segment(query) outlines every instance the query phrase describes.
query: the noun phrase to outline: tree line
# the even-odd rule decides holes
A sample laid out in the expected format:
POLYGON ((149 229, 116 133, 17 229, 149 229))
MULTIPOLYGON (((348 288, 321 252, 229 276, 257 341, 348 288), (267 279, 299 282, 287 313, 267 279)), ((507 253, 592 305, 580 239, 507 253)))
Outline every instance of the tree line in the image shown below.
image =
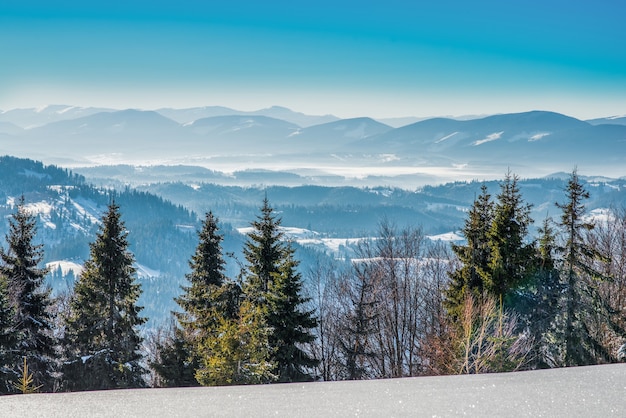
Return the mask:
POLYGON ((623 309, 626 292, 626 211, 613 208, 602 222, 594 223, 585 211, 584 202, 589 196, 574 170, 567 185, 559 220, 544 219, 536 238, 530 237, 530 205, 523 200, 515 174, 507 173, 494 200, 484 185, 469 211, 462 232, 463 244, 431 243, 417 227, 397 228, 390 220, 381 221, 378 237, 360 242, 349 265, 322 260, 302 277, 293 247, 283 235, 280 220, 266 197, 245 243, 239 276, 227 277, 218 219, 208 211, 198 232, 198 244, 189 261, 190 271, 176 301, 180 309, 172 314, 171 325, 146 334, 140 331, 145 320, 137 303, 141 291, 119 206, 113 201, 104 215, 94 242, 89 245, 89 257, 70 294, 53 299, 44 284, 43 247, 32 243, 36 233, 36 219, 25 210, 23 197, 9 221, 8 248, 0 250, 0 390, 4 393, 39 391, 65 391, 160 386, 228 385, 321 380, 365 379, 447 374, 495 372, 616 362, 626 358, 626 326, 623 309))

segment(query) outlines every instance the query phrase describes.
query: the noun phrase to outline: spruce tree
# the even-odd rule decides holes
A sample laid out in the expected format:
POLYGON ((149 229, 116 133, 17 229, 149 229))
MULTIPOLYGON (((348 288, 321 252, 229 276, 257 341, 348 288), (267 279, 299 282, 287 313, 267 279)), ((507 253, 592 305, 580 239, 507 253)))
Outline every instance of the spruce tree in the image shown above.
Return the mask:
POLYGON ((534 342, 531 360, 535 368, 542 368, 555 367, 559 365, 559 347, 552 342, 559 340, 560 309, 561 311, 560 301, 564 288, 561 282, 558 262, 556 258, 557 244, 557 236, 550 218, 546 218, 538 231, 539 235, 537 252, 535 256, 536 260, 536 269, 532 279, 521 288, 514 308, 519 313, 527 328, 530 336, 534 342))
POLYGON ((238 292, 234 290, 235 284, 225 276, 225 264, 221 243, 224 237, 219 233, 218 220, 211 212, 207 212, 202 228, 198 234, 199 243, 194 254, 189 262, 191 272, 186 277, 191 286, 182 286, 183 294, 175 300, 184 311, 183 313, 177 313, 176 316, 182 327, 191 335, 200 334, 204 331, 213 329, 217 319, 210 314, 217 312, 226 317, 231 318, 236 316, 238 292))
POLYGON ((268 298, 268 322, 273 328, 273 332, 270 337, 270 343, 275 349, 273 355, 278 367, 279 381, 286 382, 302 381, 311 379, 307 370, 317 366, 318 361, 301 349, 305 345, 311 343, 316 339, 311 330, 317 328, 317 320, 314 316, 314 311, 303 310, 303 305, 310 300, 302 296, 302 283, 301 276, 296 270, 298 263, 293 257, 294 251, 290 246, 285 246, 280 272, 271 283, 268 298))
POLYGON ((524 202, 518 184, 518 177, 508 172, 505 179, 500 185, 501 191, 497 198, 494 210, 494 216, 488 234, 490 254, 489 258, 488 273, 483 276, 486 290, 498 300, 502 302, 509 292, 515 289, 530 279, 534 271, 535 263, 535 250, 534 243, 525 243, 528 233, 528 228, 533 221, 530 217, 531 205, 524 202))
POLYGON ((481 193, 474 202, 470 210, 462 232, 467 242, 465 245, 452 245, 453 251, 462 264, 460 268, 450 273, 451 282, 446 292, 445 306, 450 316, 454 319, 460 318, 465 304, 465 299, 468 293, 479 299, 485 290, 484 280, 489 274, 491 259, 490 236, 494 212, 494 205, 488 192, 487 187, 483 184, 481 188, 481 193))
POLYGON ((297 263, 293 258, 293 249, 282 241, 283 234, 280 228, 281 219, 275 216, 266 196, 258 219, 252 222, 253 231, 249 233, 244 252, 248 265, 248 273, 244 291, 247 297, 266 314, 267 324, 272 331, 269 337, 272 358, 276 364, 276 373, 280 381, 309 380, 305 368, 317 364, 316 360, 305 354, 302 346, 314 340, 311 330, 318 324, 311 311, 302 311, 306 299, 301 296, 302 285, 301 277, 296 271, 297 263))
POLYGON ((76 283, 70 303, 70 312, 66 322, 65 338, 66 358, 64 370, 64 389, 69 390, 91 390, 142 387, 146 385, 143 376, 146 370, 140 365, 143 357, 140 352, 141 338, 137 328, 147 320, 139 315, 142 308, 136 305, 141 292, 140 284, 136 282, 136 272, 133 266, 134 257, 128 249, 127 232, 122 221, 119 206, 112 202, 103 218, 96 240, 90 245, 90 258, 84 263, 84 270, 76 283))
POLYGON ((0 254, 2 261, 0 273, 6 278, 9 298, 14 312, 14 325, 19 334, 15 350, 19 357, 26 356, 35 386, 41 386, 41 391, 50 391, 54 389, 55 375, 54 364, 56 341, 53 335, 53 319, 49 309, 51 305, 50 294, 50 289, 44 286, 44 278, 47 272, 45 268, 38 268, 43 259, 43 245, 37 245, 33 243, 36 233, 36 217, 26 212, 23 195, 18 202, 16 211, 9 220, 9 232, 6 238, 8 250, 1 249, 0 254))
POLYGON ((574 169, 566 187, 567 201, 562 204, 556 203, 562 212, 560 226, 564 236, 564 244, 560 249, 563 265, 563 283, 565 288, 563 305, 564 309, 563 340, 564 349, 563 362, 565 366, 586 365, 613 360, 612 356, 595 336, 594 321, 600 317, 607 319, 611 316, 605 313, 607 307, 602 304, 598 290, 598 285, 605 277, 593 267, 594 261, 605 258, 586 242, 586 233, 594 228, 594 225, 585 218, 585 206, 584 201, 590 197, 574 169))
POLYGON ((280 266, 283 258, 284 246, 282 240, 284 236, 280 229, 281 219, 275 216, 266 196, 261 209, 261 214, 256 220, 251 223, 253 229, 248 235, 248 239, 244 248, 244 255, 248 263, 247 269, 248 273, 246 279, 246 295, 259 298, 265 297, 275 277, 280 274, 280 266))
MULTIPOLYGON (((174 314, 180 325, 174 331, 173 340, 163 346, 161 354, 162 360, 159 364, 152 365, 167 384, 173 386, 193 386, 198 384, 195 375, 204 363, 200 357, 200 346, 212 345, 205 340, 220 338, 219 327, 223 325, 220 319, 229 320, 236 318, 238 313, 239 286, 225 276, 225 264, 221 244, 223 237, 219 232, 218 219, 209 211, 198 234, 199 242, 195 252, 189 262, 191 272, 185 276, 191 285, 182 287, 184 293, 175 300, 183 310, 174 314)), ((212 352, 204 350, 207 356, 213 356, 212 352)))
POLYGON ((269 340, 272 331, 267 322, 267 315, 264 307, 254 303, 249 299, 245 299, 239 306, 239 310, 236 318, 227 318, 223 316, 217 316, 217 325, 215 334, 202 339, 198 347, 201 367, 197 370, 195 377, 202 385, 213 386, 269 383, 278 380, 275 371, 277 365, 272 356, 274 351, 269 340))

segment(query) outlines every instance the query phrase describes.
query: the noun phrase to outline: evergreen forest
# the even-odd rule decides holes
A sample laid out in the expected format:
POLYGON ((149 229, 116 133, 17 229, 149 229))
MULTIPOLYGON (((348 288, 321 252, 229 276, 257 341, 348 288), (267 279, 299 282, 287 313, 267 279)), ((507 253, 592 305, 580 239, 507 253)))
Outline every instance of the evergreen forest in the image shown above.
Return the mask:
MULTIPOLYGON (((196 214, 179 206, 154 204, 161 198, 129 189, 122 193, 90 188, 94 201, 107 202, 98 222, 76 219, 76 223, 93 229, 93 235, 76 235, 76 242, 58 242, 50 249, 43 245, 37 216, 28 210, 28 200, 39 191, 41 176, 27 176, 33 185, 26 195, 20 186, 10 192, 18 195, 7 218, 6 244, 0 251, 0 391, 4 394, 154 387, 207 386, 366 379, 501 372, 621 362, 626 358, 626 319, 623 313, 626 295, 626 208, 614 207, 599 216, 591 216, 586 206, 591 194, 574 169, 554 206, 560 216, 534 220, 532 204, 526 201, 516 174, 507 173, 493 196, 484 184, 466 213, 461 232, 464 240, 453 243, 429 240, 420 225, 398 226, 393 218, 381 217, 375 237, 358 241, 349 260, 340 260, 308 254, 306 269, 301 266, 300 249, 284 233, 282 217, 265 194, 238 249, 224 247, 226 234, 233 232, 210 209, 196 222, 196 214), (139 279, 137 258, 151 252, 160 269, 182 279, 159 283, 176 306, 160 324, 148 327, 151 311, 141 304, 143 293, 156 291, 149 281, 139 279), (85 246, 81 273, 67 283, 67 291, 53 292, 47 280, 46 253, 65 245, 85 246), (181 222, 152 238, 168 244, 170 251, 154 251, 153 241, 131 237, 157 225, 141 222, 140 212, 124 212, 128 197, 174 212, 181 222), (187 266, 171 265, 172 252, 186 252, 187 266), (241 254, 235 270, 227 265, 234 252, 241 254)), ((48 180, 58 176, 56 183, 72 179, 65 189, 68 195, 85 186, 83 178, 53 167, 45 167, 48 180)))

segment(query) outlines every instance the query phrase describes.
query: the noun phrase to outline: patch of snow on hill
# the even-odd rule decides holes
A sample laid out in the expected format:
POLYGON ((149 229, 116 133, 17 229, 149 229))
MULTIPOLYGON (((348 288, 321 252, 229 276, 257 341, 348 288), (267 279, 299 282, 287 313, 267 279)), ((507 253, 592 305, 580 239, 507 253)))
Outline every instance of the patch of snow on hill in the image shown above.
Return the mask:
POLYGON ((91 200, 82 198, 72 199, 72 204, 79 215, 87 218, 93 224, 100 224, 100 216, 101 210, 95 202, 91 200))
POLYGON ((606 223, 612 220, 614 220, 614 216, 610 209, 604 208, 598 208, 590 211, 584 218, 584 222, 599 223, 606 223))
POLYGON ((529 140, 531 142, 537 141, 551 134, 549 133, 539 133, 530 137, 529 140))
POLYGON ((83 265, 71 261, 65 260, 60 260, 58 261, 54 261, 46 263, 46 267, 49 271, 53 272, 60 267, 64 276, 68 274, 71 270, 75 276, 79 276, 84 271, 83 265))
POLYGON ((396 161, 400 161, 400 158, 395 154, 380 154, 381 162, 386 163, 396 161))
POLYGON ((148 278, 159 277, 161 274, 161 272, 157 270, 152 269, 146 266, 139 264, 135 264, 135 266, 138 278, 144 279, 148 278))
POLYGON ((447 232, 449 233, 445 233, 436 235, 431 235, 425 236, 432 241, 448 241, 446 242, 455 241, 462 241, 465 239, 457 233, 455 232, 447 232))
POLYGON ((489 135, 485 138, 481 140, 478 140, 473 143, 474 146, 478 146, 488 142, 491 142, 500 139, 504 131, 500 131, 502 132, 493 133, 489 135))
MULTIPOLYGON (((289 239, 293 240, 298 241, 302 239, 312 239, 318 237, 320 233, 303 228, 291 227, 280 227, 279 230, 289 239)), ((255 229, 252 227, 244 227, 242 228, 237 228, 237 230, 240 234, 247 235, 255 229)))
POLYGON ((457 131, 443 137, 435 141, 435 143, 439 143, 444 141, 458 134, 459 132, 457 131))
POLYGON ((63 114, 69 111, 74 109, 78 109, 78 107, 73 106, 69 106, 65 108, 57 111, 56 113, 61 114, 63 114))
POLYGON ((316 247, 321 247, 332 253, 339 253, 342 246, 343 247, 355 246, 358 242, 363 240, 365 238, 317 238, 315 239, 299 239, 295 242, 303 246, 316 247))
POLYGON ((25 205, 24 210, 25 208, 26 212, 33 216, 39 216, 45 228, 56 229, 56 225, 52 222, 50 214, 55 207, 48 202, 44 201, 29 203, 25 205))

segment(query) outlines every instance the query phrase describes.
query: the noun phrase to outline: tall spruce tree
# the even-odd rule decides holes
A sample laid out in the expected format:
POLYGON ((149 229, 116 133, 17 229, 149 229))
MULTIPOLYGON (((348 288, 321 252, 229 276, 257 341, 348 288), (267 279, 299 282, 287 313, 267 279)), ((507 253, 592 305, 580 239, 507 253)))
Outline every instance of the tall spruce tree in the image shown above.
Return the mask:
POLYGON ((474 202, 470 210, 462 232, 467 242, 465 245, 452 245, 453 251, 462 264, 461 268, 450 273, 451 282, 446 292, 445 308, 453 319, 458 319, 462 313, 466 297, 469 293, 481 299, 485 286, 485 279, 489 274, 491 259, 490 236, 494 212, 494 205, 488 192, 487 187, 483 184, 481 188, 481 192, 474 202))
POLYGON ((567 201, 561 204, 557 203, 562 212, 560 224, 564 238, 564 244, 560 249, 563 265, 563 282, 565 288, 563 304, 564 311, 563 332, 563 362, 565 366, 588 365, 612 360, 612 356, 595 336, 594 323, 598 319, 607 319, 606 308, 602 303, 598 291, 598 284, 604 279, 603 275, 594 268, 594 261, 605 257, 587 243, 586 233, 594 228, 594 225, 585 218, 585 206, 584 201, 590 196, 580 180, 575 169, 569 178, 566 190, 567 201))
POLYGON ((304 306, 310 299, 302 296, 302 282, 301 275, 296 270, 298 263, 293 257, 295 251, 289 246, 285 246, 280 272, 271 283, 268 298, 268 323, 273 328, 273 332, 270 336, 270 345, 275 348, 273 356, 277 364, 279 381, 288 382, 310 380, 309 370, 317 365, 318 361, 303 350, 302 346, 312 343, 316 338, 311 331, 317 327, 317 320, 314 315, 314 311, 304 310, 304 306))
POLYGON ((561 282, 558 262, 556 258, 557 244, 557 236, 550 218, 545 218, 541 227, 538 228, 539 238, 535 257, 537 265, 532 279, 520 289, 514 308, 518 312, 526 327, 530 336, 534 342, 531 355, 531 362, 535 368, 544 368, 555 367, 560 364, 559 355, 559 346, 553 342, 559 340, 560 329, 561 297, 565 288, 561 282))
POLYGON ((485 289, 498 300, 502 301, 508 293, 526 282, 531 278, 535 268, 535 244, 526 242, 529 227, 533 221, 530 217, 531 205, 524 202, 518 184, 518 177, 509 172, 500 186, 501 190, 495 205, 493 219, 488 234, 490 253, 488 267, 488 274, 483 275, 485 289))
POLYGON ((280 274, 280 267, 283 257, 284 249, 284 245, 282 241, 284 235, 280 229, 281 219, 275 216, 266 196, 261 209, 261 213, 256 220, 251 223, 253 229, 248 235, 248 239, 244 248, 244 255, 248 264, 247 269, 248 273, 246 277, 246 294, 255 298, 259 298, 258 302, 262 302, 262 298, 266 296, 275 277, 280 274))
MULTIPOLYGON (((182 287, 184 293, 175 300, 183 310, 174 314, 180 325, 174 332, 173 341, 163 347, 161 355, 163 361, 153 366, 169 386, 192 386, 198 384, 195 375, 205 362, 201 361, 201 346, 206 347, 212 345, 205 340, 220 338, 220 328, 223 324, 222 320, 227 321, 237 318, 240 290, 239 286, 225 276, 225 263, 221 244, 223 237, 219 232, 218 221, 212 212, 208 212, 198 234, 199 242, 195 252, 189 262, 191 272, 185 276, 191 285, 182 287)), ((209 351, 203 350, 208 357, 214 355, 209 351)))
POLYGON ((139 315, 142 308, 136 305, 141 292, 140 284, 136 282, 136 272, 133 266, 134 256, 128 250, 127 232, 122 221, 119 206, 112 202, 104 216, 95 241, 90 246, 90 257, 85 263, 83 272, 76 283, 70 303, 70 312, 66 321, 65 340, 66 356, 63 387, 67 390, 90 390, 145 387, 143 376, 146 370, 140 365, 143 357, 140 351, 142 340, 137 328, 147 320, 139 315))
POLYGON ((272 359, 276 364, 276 373, 280 381, 297 381, 310 379, 305 368, 317 364, 316 360, 306 354, 301 348, 313 340, 312 330, 318 324, 311 311, 304 311, 302 305, 308 300, 301 295, 302 286, 301 277, 296 271, 297 263, 293 257, 294 252, 291 246, 282 241, 283 234, 280 228, 281 220, 275 216, 266 196, 257 220, 252 222, 253 231, 249 233, 244 252, 248 265, 248 273, 244 291, 253 304, 258 305, 265 313, 271 332, 269 337, 272 359))
POLYGON ((34 385, 39 386, 41 391, 54 391, 55 353, 56 341, 53 335, 53 320, 50 310, 50 289, 44 285, 46 269, 38 267, 43 259, 43 245, 33 243, 36 233, 36 218, 27 212, 24 201, 24 195, 19 199, 16 211, 9 220, 9 232, 6 238, 8 249, 0 251, 2 262, 0 273, 6 278, 9 298, 14 312, 14 325, 18 333, 16 352, 21 357, 25 356, 33 376, 34 385))
POLYGON ((211 212, 207 212, 202 228, 198 234, 199 243, 189 263, 191 270, 186 276, 191 286, 182 286, 183 294, 175 300, 185 312, 175 314, 181 325, 189 335, 201 334, 205 331, 212 330, 217 320, 213 314, 217 313, 230 319, 236 316, 238 294, 235 283, 228 279, 225 274, 225 263, 221 243, 224 237, 219 233, 218 220, 211 212))

